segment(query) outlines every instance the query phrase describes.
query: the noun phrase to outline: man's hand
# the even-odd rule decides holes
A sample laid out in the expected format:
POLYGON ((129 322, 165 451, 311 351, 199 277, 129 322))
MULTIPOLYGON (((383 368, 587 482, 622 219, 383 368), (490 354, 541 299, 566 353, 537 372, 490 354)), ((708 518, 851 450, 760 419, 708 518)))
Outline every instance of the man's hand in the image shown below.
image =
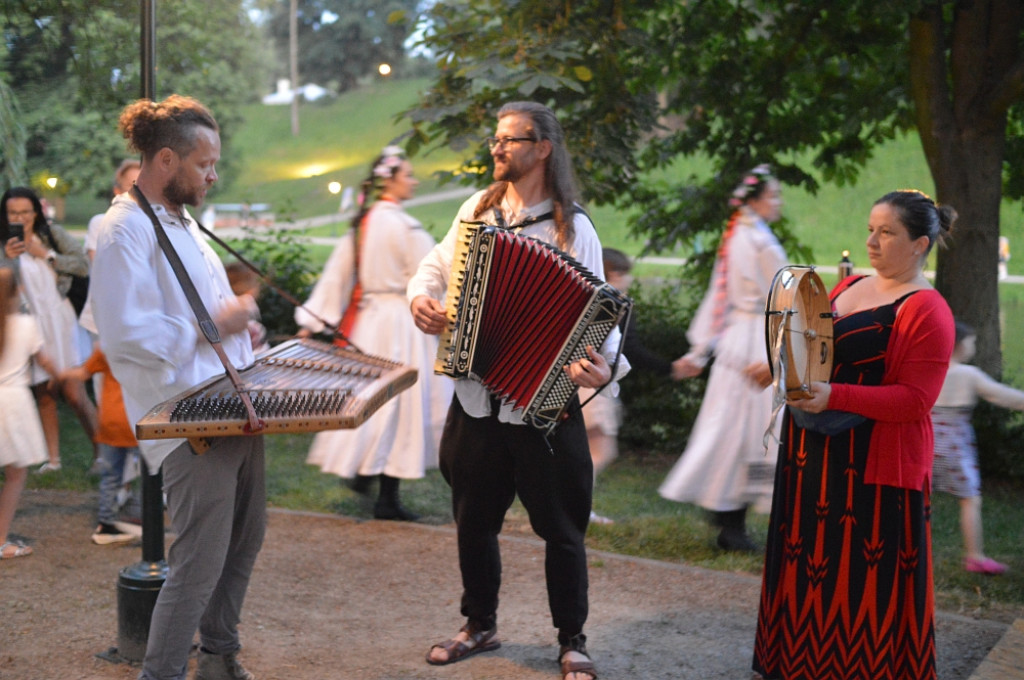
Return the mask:
POLYGON ((249 320, 254 319, 258 313, 258 308, 253 298, 249 294, 245 294, 228 301, 223 308, 219 310, 216 316, 213 320, 219 332, 223 336, 235 334, 247 330, 249 320))
POLYGON ((611 379, 611 368, 604 356, 597 352, 592 346, 588 345, 586 349, 589 358, 583 358, 565 367, 565 371, 572 382, 581 387, 596 388, 605 384, 611 379))
POLYGON ((410 308, 415 324, 422 332, 433 335, 438 335, 443 331, 447 323, 447 317, 441 303, 427 295, 419 295, 412 300, 410 308))

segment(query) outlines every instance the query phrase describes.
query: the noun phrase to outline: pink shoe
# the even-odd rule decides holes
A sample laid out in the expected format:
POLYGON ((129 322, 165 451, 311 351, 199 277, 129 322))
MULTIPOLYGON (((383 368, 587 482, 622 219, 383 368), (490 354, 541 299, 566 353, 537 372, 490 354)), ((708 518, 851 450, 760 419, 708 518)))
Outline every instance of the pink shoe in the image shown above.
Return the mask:
POLYGON ((965 558, 964 563, 964 569, 969 572, 990 575, 998 575, 1002 574, 1008 570, 1008 565, 999 562, 990 558, 986 557, 982 559, 965 558))

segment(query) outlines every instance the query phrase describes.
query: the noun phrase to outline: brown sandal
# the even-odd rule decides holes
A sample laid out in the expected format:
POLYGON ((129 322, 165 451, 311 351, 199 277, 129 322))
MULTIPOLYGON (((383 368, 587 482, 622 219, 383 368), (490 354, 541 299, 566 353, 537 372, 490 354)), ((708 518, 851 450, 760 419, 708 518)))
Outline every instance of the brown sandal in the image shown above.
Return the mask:
POLYGON ((576 646, 564 645, 560 647, 558 659, 563 680, 571 673, 584 673, 590 675, 592 680, 597 680, 598 677, 595 665, 589 657, 584 644, 581 644, 576 646), (566 658, 569 651, 574 651, 587 657, 587 661, 571 661, 566 658))
POLYGON ((426 657, 426 663, 433 665, 447 665, 480 653, 496 650, 501 646, 500 640, 495 639, 497 631, 496 626, 488 630, 473 632, 468 624, 461 628, 459 632, 465 632, 474 644, 471 648, 464 641, 450 639, 432 646, 426 657), (447 659, 440 661, 431 658, 431 653, 435 648, 444 649, 447 654, 447 659))

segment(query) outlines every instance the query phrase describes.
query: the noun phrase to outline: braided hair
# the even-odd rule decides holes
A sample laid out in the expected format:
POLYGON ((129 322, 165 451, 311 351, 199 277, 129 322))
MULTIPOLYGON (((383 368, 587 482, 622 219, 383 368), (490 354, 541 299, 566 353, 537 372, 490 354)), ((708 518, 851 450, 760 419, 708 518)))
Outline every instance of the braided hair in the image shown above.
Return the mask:
POLYGON ((362 181, 358 201, 359 209, 351 222, 352 229, 357 231, 360 224, 374 204, 380 198, 387 180, 393 178, 407 158, 403 149, 395 145, 390 145, 383 148, 381 152, 372 162, 368 176, 362 181))

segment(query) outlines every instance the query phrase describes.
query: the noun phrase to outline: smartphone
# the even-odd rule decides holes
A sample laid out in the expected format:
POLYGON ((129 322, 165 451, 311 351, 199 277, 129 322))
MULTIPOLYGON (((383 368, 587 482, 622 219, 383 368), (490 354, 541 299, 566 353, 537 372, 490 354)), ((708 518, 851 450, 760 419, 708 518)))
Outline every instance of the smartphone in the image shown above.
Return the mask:
POLYGON ((23 223, 15 222, 8 225, 8 231, 9 233, 8 238, 17 238, 20 240, 24 240, 24 227, 23 223))

